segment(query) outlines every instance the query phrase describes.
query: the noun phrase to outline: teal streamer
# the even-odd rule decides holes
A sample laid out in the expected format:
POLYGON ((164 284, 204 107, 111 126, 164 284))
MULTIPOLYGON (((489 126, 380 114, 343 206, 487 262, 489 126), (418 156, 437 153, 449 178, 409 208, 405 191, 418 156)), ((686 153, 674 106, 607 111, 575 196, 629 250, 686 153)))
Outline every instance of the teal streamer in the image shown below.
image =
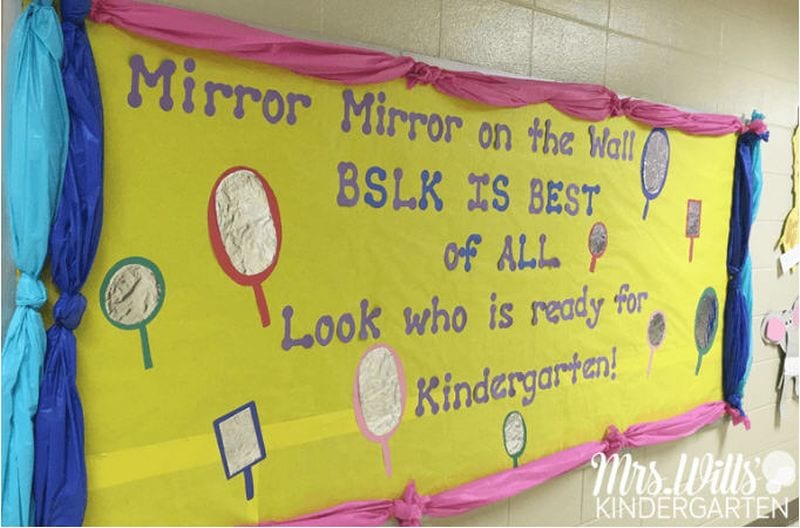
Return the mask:
POLYGON ((751 227, 757 213, 761 187, 760 142, 768 140, 769 133, 762 119, 758 119, 759 114, 754 113, 754 118, 737 139, 727 258, 728 281, 724 314, 723 339, 723 389, 726 402, 742 417, 746 416, 742 404, 744 389, 752 360, 752 265, 749 255, 749 240, 751 227))
POLYGON ((39 309, 46 300, 46 289, 38 278, 47 254, 50 225, 59 200, 67 153, 68 116, 60 69, 63 52, 63 39, 59 20, 50 0, 33 0, 16 21, 9 46, 4 131, 4 170, 13 256, 20 273, 16 297, 16 308, 7 331, 1 359, 2 381, 2 525, 30 525, 32 516, 32 480, 34 461, 33 419, 37 409, 42 364, 46 343, 46 337, 39 309))
MULTIPOLYGON (((763 182, 761 143, 763 142, 758 141, 753 145, 752 154, 752 181, 751 210, 751 223, 755 222, 758 213, 763 182)), ((750 256, 748 253, 743 268, 743 284, 748 321, 752 321, 753 311, 752 266, 752 264, 750 256)), ((741 381, 737 392, 741 398, 744 396, 744 390, 750 374, 753 356, 752 353, 748 357, 747 366, 741 381)), ((766 116, 753 109, 751 116, 751 120, 763 120, 766 116)), ((751 331, 750 339, 752 343, 752 331, 751 331)))

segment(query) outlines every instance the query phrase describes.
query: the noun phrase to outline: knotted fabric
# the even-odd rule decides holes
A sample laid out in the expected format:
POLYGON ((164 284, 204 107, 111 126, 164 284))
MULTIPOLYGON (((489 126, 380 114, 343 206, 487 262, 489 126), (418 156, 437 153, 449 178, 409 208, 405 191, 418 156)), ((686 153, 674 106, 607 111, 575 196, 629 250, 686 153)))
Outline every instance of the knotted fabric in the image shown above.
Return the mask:
POLYGON ((621 116, 625 115, 624 106, 625 100, 620 98, 616 94, 612 94, 610 102, 610 116, 613 117, 621 116))
MULTIPOLYGON (((749 430, 751 427, 751 423, 749 417, 748 417, 738 410, 735 406, 728 402, 726 402, 725 412, 731 417, 731 421, 734 426, 741 424, 743 424, 746 430, 749 430)), ((732 397, 731 399, 738 404, 739 407, 741 407, 741 400, 737 397, 732 397)))
POLYGON ((7 83, 4 93, 4 174, 14 262, 21 273, 16 294, 17 306, 7 331, 2 356, 2 525, 29 525, 32 521, 31 491, 34 462, 33 420, 38 404, 40 379, 46 339, 42 319, 38 311, 46 299, 46 292, 38 277, 47 255, 50 226, 59 199, 67 149, 68 118, 60 68, 63 51, 63 38, 52 0, 32 0, 15 23, 8 51, 7 83))
POLYGON ((436 85, 440 79, 450 79, 454 76, 452 74, 443 69, 420 62, 415 62, 411 70, 405 74, 408 88, 412 88, 417 85, 436 85))
POLYGON ((45 302, 47 297, 47 293, 44 285, 41 280, 27 273, 22 272, 17 283, 16 300, 16 306, 21 307, 30 308, 37 311, 45 302))
POLYGON ((393 516, 399 521, 401 526, 420 526, 422 518, 425 512, 425 508, 430 501, 429 497, 420 496, 416 490, 414 481, 411 481, 407 486, 401 499, 393 501, 393 516))
POLYGON ((93 55, 87 35, 84 20, 90 9, 91 0, 61 0, 62 23, 65 51, 61 71, 70 119, 69 139, 62 194, 50 235, 50 255, 53 281, 60 291, 60 297, 54 307, 54 324, 48 331, 44 370, 39 397, 39 410, 35 423, 35 465, 33 489, 35 501, 35 521, 37 525, 82 525, 87 499, 83 414, 76 383, 77 363, 77 345, 73 332, 79 325, 87 303, 81 290, 93 264, 101 230, 103 187, 103 122, 100 92, 93 55))
POLYGON ((64 293, 59 298, 54 307, 54 319, 55 323, 69 330, 74 330, 79 326, 82 316, 86 308, 87 300, 82 294, 78 293, 73 294, 69 293, 64 293))
POLYGON ((628 442, 624 434, 614 425, 610 425, 607 429, 604 439, 606 447, 603 451, 607 457, 609 457, 620 452, 624 448, 628 447, 628 442))

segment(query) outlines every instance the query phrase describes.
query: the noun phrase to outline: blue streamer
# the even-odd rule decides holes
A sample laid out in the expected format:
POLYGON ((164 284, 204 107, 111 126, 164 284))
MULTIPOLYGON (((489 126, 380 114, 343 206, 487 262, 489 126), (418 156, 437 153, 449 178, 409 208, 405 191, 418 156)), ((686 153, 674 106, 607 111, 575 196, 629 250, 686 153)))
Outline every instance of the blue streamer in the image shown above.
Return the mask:
MULTIPOLYGON (((725 399, 730 405, 745 415, 742 405, 744 390, 752 359, 752 268, 749 252, 749 242, 750 230, 758 210, 762 179, 761 168, 760 141, 768 139, 768 133, 759 135, 752 131, 745 131, 737 140, 727 261, 728 279, 725 311, 723 345, 723 387, 725 399)), ((760 119, 764 117, 754 112, 753 119, 760 119)))
POLYGON ((30 525, 32 512, 31 493, 34 462, 33 437, 33 420, 38 404, 40 378, 46 338, 39 309, 46 299, 46 290, 38 277, 46 257, 50 224, 57 206, 64 170, 67 147, 68 117, 59 64, 63 53, 63 41, 58 19, 50 0, 33 0, 16 21, 8 53, 8 84, 6 88, 4 167, 14 260, 21 274, 17 287, 16 308, 8 329, 2 355, 2 525, 30 525))
POLYGON ((61 199, 50 236, 51 267, 53 279, 61 294, 54 307, 54 323, 47 333, 47 349, 44 372, 39 397, 39 409, 35 423, 35 468, 33 485, 36 524, 48 526, 58 525, 75 526, 82 524, 87 500, 83 413, 76 383, 76 341, 73 331, 79 325, 86 306, 86 299, 80 292, 91 269, 98 244, 102 222, 103 123, 101 97, 94 60, 84 22, 91 5, 90 0, 62 0, 61 7, 65 51, 62 72, 70 119, 69 145, 61 199))
MULTIPOLYGON (((761 162, 761 142, 757 141, 754 146, 752 156, 752 180, 753 178, 751 201, 751 221, 755 222, 759 209, 763 178, 761 162)), ((754 110, 751 115, 751 120, 763 120, 766 116, 754 110)), ((759 136, 763 141, 769 141, 769 133, 767 130, 763 135, 759 136)))
MULTIPOLYGON (((761 141, 756 141, 753 146, 751 158, 752 172, 751 215, 751 225, 754 223, 758 213, 763 180, 763 176, 761 162, 761 141)), ((743 272, 744 274, 744 285, 743 290, 745 295, 747 308, 748 317, 752 318, 753 293, 752 286, 752 263, 748 252, 746 258, 743 272)), ((738 393, 742 397, 749 376, 752 364, 752 354, 749 354, 745 372, 739 384, 738 393)), ((751 115, 751 120, 764 119, 764 115, 754 110, 751 115)), ((769 135, 768 131, 759 137, 765 141, 768 141, 769 135)), ((750 343, 752 344, 752 334, 750 343)))

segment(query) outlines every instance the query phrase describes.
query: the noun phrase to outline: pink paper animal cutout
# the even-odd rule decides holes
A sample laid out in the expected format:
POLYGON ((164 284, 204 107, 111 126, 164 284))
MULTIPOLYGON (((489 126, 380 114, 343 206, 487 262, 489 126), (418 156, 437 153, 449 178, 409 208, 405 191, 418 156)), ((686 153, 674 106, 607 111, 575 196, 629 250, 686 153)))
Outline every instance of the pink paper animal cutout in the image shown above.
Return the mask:
POLYGON ((798 330, 800 326, 798 310, 798 299, 796 299, 791 308, 783 311, 769 314, 762 323, 762 334, 765 342, 777 345, 784 354, 784 360, 782 370, 778 384, 779 396, 782 396, 785 378, 794 378, 794 393, 796 398, 800 393, 800 387, 798 387, 798 377, 800 373, 800 364, 798 334, 798 330))

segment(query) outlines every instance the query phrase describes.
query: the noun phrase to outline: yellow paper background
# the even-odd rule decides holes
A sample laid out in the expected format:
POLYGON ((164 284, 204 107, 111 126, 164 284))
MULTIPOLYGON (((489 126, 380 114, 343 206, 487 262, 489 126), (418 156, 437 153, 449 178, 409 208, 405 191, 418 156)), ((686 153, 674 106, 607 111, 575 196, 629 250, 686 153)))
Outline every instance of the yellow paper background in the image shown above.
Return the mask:
POLYGON ((78 332, 79 387, 84 403, 89 490, 86 524, 240 524, 298 516, 348 500, 397 497, 412 478, 421 494, 434 493, 510 467, 500 432, 507 412, 521 410, 527 424, 528 442, 521 463, 603 436, 606 427, 664 419, 721 397, 721 327, 697 377, 693 319, 700 293, 711 285, 724 307, 727 245, 735 137, 694 137, 670 129, 671 156, 667 183, 643 222, 639 169, 641 150, 650 128, 621 117, 594 125, 621 137, 623 129, 637 132, 633 162, 589 158, 588 123, 566 117, 546 105, 504 110, 449 98, 426 86, 407 90, 402 80, 354 91, 384 90, 390 105, 409 110, 458 115, 465 121, 452 143, 362 134, 341 132, 343 86, 299 76, 280 69, 142 39, 107 26, 89 25, 106 114, 105 215, 99 252, 84 291, 91 302, 78 332), (271 327, 261 328, 252 289, 235 284, 216 263, 207 231, 207 206, 212 185, 227 168, 239 165, 253 167, 267 179, 277 196, 283 225, 283 245, 276 269, 263 285, 272 318, 271 327), (478 382, 487 366, 495 373, 539 368, 570 359, 574 351, 586 356, 607 354, 617 346, 616 380, 581 381, 539 393, 527 408, 515 397, 419 418, 415 414, 418 378, 452 373, 454 381, 478 382), (394 473, 389 479, 384 472, 380 446, 361 436, 352 411, 353 376, 361 354, 376 341, 395 347, 407 374, 408 402, 403 420, 390 443, 394 473), (120 259, 137 254, 156 262, 164 276, 167 294, 162 310, 148 326, 154 369, 144 371, 138 332, 121 330, 106 322, 99 307, 99 289, 106 272, 120 259), (445 204, 443 211, 375 210, 362 202, 350 209, 336 206, 339 161, 354 161, 361 176, 373 164, 387 169, 391 204, 394 167, 403 168, 402 197, 419 196, 420 170, 441 170, 444 181, 436 187, 445 204), (256 499, 245 502, 242 476, 226 480, 211 424, 216 418, 253 399, 258 407, 268 458, 254 466, 256 499), (382 308, 380 338, 283 351, 283 306, 295 307, 294 334, 310 331, 320 314, 357 313, 362 297, 382 308), (216 116, 205 116, 203 84, 207 80, 309 94, 314 101, 293 126, 268 123, 253 102, 242 120, 232 117, 234 103, 218 97, 216 116), (528 214, 530 178, 602 185, 591 216, 579 216, 528 214), (585 283, 591 296, 605 297, 597 329, 591 330, 580 320, 531 326, 530 301, 576 297, 585 283), (159 89, 140 87, 145 102, 137 109, 126 103, 131 81, 130 56, 141 53, 151 71, 165 58, 179 65, 173 80, 174 109, 165 112, 158 106, 159 89), (462 334, 404 335, 403 308, 427 308, 435 294, 443 307, 465 306, 470 316, 462 334), (546 255, 561 258, 560 269, 497 271, 504 236, 529 238, 528 256, 537 256, 539 233, 547 233, 546 255), (508 175, 511 204, 506 212, 466 210, 474 191, 466 180, 470 172, 508 175), (533 117, 552 119, 555 130, 576 132, 573 157, 532 154, 527 130, 533 117), (470 272, 445 270, 442 255, 446 242, 463 243, 471 232, 484 237, 470 272), (478 126, 483 121, 508 123, 514 133, 513 151, 482 150, 477 144, 478 126), (646 319, 656 308, 666 313, 667 335, 647 378, 646 319), (600 219, 609 227, 609 248, 591 275, 586 240, 591 225, 600 219), (641 313, 617 315, 613 298, 622 282, 650 295, 641 313), (690 264, 685 230, 686 199, 702 199, 702 230, 690 264), (515 304, 511 329, 490 331, 487 326, 490 293, 515 304), (196 59, 194 113, 181 110, 185 57, 196 59))

